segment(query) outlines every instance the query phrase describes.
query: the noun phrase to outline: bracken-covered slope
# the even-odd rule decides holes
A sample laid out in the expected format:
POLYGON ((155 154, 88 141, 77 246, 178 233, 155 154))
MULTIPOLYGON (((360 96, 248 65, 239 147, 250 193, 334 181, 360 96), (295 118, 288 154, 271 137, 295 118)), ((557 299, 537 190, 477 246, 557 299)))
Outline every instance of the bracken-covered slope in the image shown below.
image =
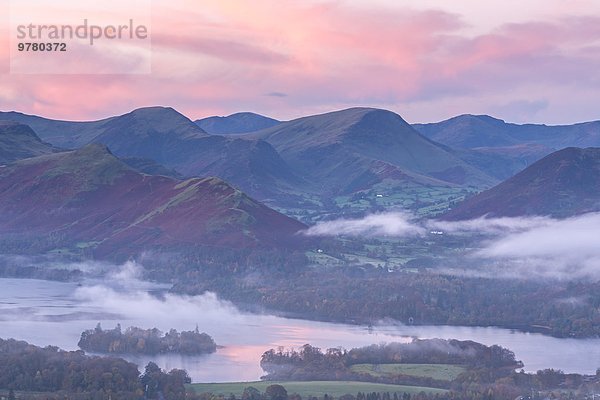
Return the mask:
POLYGON ((491 217, 537 215, 559 217, 567 217, 593 211, 600 211, 600 148, 567 148, 548 155, 506 181, 465 201, 444 215, 444 219, 457 220, 476 218, 487 215, 491 217))
MULTIPOLYGON (((0 113, 1 117, 30 124, 39 136, 56 146, 67 148, 79 148, 90 143, 100 143, 106 145, 112 153, 130 163, 131 159, 136 164, 148 169, 152 161, 165 167, 162 174, 169 170, 173 170, 170 175, 180 174, 187 177, 216 176, 233 184, 259 200, 274 200, 288 197, 286 193, 295 191, 298 186, 302 186, 302 180, 297 177, 269 144, 258 140, 248 140, 236 137, 231 138, 208 134, 190 120, 172 108, 164 107, 147 107, 138 109, 126 114, 97 121, 81 122, 59 121, 12 112, 0 113), (147 161, 143 164, 139 163, 140 158, 147 161)), ((147 171, 159 171, 155 165, 147 171)))
POLYGON ((304 225, 255 201, 218 178, 195 178, 182 181, 168 177, 146 175, 135 171, 113 156, 104 145, 92 144, 75 151, 46 155, 17 162, 0 169, 0 236, 27 239, 52 235, 59 238, 57 245, 70 246, 79 243, 93 247, 96 254, 103 255, 114 252, 128 254, 134 254, 146 249, 208 245, 236 248, 281 246, 290 248, 299 246, 302 241, 296 234, 304 225))
POLYGON ((259 114, 248 112, 241 112, 226 116, 213 116, 201 119, 195 121, 196 124, 206 132, 212 134, 238 134, 252 132, 272 127, 280 123, 280 121, 259 114))
POLYGON ((55 149, 50 145, 41 141, 40 139, 29 126, 12 121, 0 121, 0 165, 2 165, 13 162, 17 160, 28 158, 55 152, 55 149))

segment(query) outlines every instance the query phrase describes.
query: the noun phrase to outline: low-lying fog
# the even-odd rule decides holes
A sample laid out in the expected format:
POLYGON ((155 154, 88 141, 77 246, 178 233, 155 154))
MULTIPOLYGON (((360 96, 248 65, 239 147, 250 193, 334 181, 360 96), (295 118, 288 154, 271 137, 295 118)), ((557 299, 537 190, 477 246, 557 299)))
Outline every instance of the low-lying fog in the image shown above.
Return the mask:
POLYGON ((258 362, 263 351, 279 346, 297 347, 307 343, 324 348, 341 346, 349 348, 383 342, 408 341, 410 337, 471 339, 488 345, 498 344, 511 349, 525 364, 525 370, 532 371, 545 368, 558 368, 568 372, 595 373, 600 355, 600 339, 561 339, 494 328, 408 326, 383 323, 370 329, 366 327, 288 319, 269 315, 258 315, 243 313, 230 304, 209 293, 193 297, 168 294, 165 287, 136 279, 137 267, 132 263, 127 263, 119 272, 103 280, 89 280, 81 284, 32 280, 0 279, 0 337, 21 339, 37 345, 55 345, 68 350, 76 350, 81 331, 95 327, 99 321, 104 328, 112 328, 119 322, 124 328, 132 325, 144 328, 191 330, 198 324, 199 328, 212 336, 221 348, 214 354, 203 356, 162 355, 157 357, 124 357, 143 366, 151 359, 164 368, 185 368, 195 382, 243 381, 256 380, 263 374, 258 362))
POLYGON ((490 218, 485 217, 462 221, 418 220, 413 215, 403 212, 376 213, 357 219, 343 219, 321 222, 307 229, 304 233, 310 236, 336 236, 343 235, 363 237, 389 236, 394 237, 424 237, 434 232, 441 235, 476 235, 482 239, 477 250, 465 252, 453 267, 452 261, 446 261, 448 273, 495 278, 526 279, 545 278, 567 280, 590 279, 594 281, 600 280, 600 213, 589 213, 565 219, 557 219, 541 216, 490 218), (466 260, 471 266, 467 269, 463 269, 466 260))

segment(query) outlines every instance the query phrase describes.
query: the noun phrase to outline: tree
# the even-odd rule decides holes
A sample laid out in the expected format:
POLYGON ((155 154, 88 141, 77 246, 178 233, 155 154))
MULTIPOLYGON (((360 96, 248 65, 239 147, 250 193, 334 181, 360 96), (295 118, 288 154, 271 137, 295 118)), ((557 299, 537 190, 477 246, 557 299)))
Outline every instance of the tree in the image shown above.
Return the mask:
POLYGON ((254 387, 250 386, 244 389, 242 396, 242 400, 260 400, 261 398, 261 394, 259 390, 254 387))
POLYGON ((161 378, 162 372, 159 366, 153 362, 149 362, 145 368, 145 373, 141 376, 140 380, 143 386, 144 391, 147 398, 156 398, 161 388, 161 378))
POLYGON ((267 387, 265 391, 265 395, 268 400, 287 400, 288 396, 287 391, 282 385, 275 384, 267 387))

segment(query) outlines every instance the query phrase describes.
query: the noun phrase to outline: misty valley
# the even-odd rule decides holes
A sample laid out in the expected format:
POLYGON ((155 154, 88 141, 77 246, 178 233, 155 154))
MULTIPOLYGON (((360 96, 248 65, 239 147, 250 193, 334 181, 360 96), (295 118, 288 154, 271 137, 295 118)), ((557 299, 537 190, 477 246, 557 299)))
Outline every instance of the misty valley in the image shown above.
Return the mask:
POLYGON ((549 368, 583 374, 595 374, 600 353, 600 339, 555 338, 547 335, 491 327, 487 328, 442 326, 411 326, 383 321, 373 326, 351 325, 286 318, 274 315, 245 312, 211 294, 188 297, 168 293, 168 286, 139 281, 127 266, 128 271, 117 278, 113 276, 101 281, 96 280, 84 281, 80 284, 26 279, 1 279, 3 289, 0 299, 3 333, 7 337, 16 337, 38 346, 56 346, 66 350, 77 350, 82 333, 99 322, 105 330, 121 325, 155 326, 167 333, 171 328, 183 330, 196 324, 212 336, 219 347, 215 353, 203 355, 185 355, 172 353, 152 355, 122 353, 117 356, 138 365, 141 370, 151 361, 165 370, 185 369, 194 382, 224 382, 255 381, 265 374, 260 365, 261 355, 270 348, 299 348, 308 343, 324 349, 341 347, 349 349, 381 343, 409 343, 415 338, 429 339, 433 338, 471 340, 488 345, 500 345, 515 352, 516 359, 521 360, 526 371, 532 372, 549 368))
POLYGON ((440 123, 411 125, 390 110, 355 108, 283 121, 249 113, 192 121, 172 108, 150 107, 102 120, 81 122, 59 121, 14 112, 0 113, 0 310, 1 332, 0 357, 6 365, 0 396, 25 398, 202 399, 284 400, 296 396, 352 400, 473 399, 568 396, 582 400, 600 388, 600 267, 600 152, 596 125, 558 127, 517 125, 483 116, 461 116, 440 123))

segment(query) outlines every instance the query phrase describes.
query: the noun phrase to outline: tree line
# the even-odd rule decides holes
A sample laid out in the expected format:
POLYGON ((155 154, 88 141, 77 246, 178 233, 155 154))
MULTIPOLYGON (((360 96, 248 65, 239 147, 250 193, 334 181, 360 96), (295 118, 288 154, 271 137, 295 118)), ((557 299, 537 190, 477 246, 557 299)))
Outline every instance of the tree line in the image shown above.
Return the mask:
POLYGON ((600 337, 600 295, 600 282, 587 281, 559 282, 512 280, 457 276, 436 273, 435 271, 405 272, 371 268, 321 268, 301 269, 284 275, 259 271, 222 273, 210 267, 181 269, 181 277, 174 277, 176 284, 173 291, 192 295, 212 291, 242 307, 246 304, 254 304, 268 309, 285 312, 296 317, 321 320, 368 324, 386 318, 391 318, 407 324, 438 325, 493 326, 539 332, 559 337, 600 337), (572 298, 585 299, 578 302, 563 301, 572 298))
POLYGON ((460 365, 470 370, 493 370, 495 376, 508 376, 514 369, 524 366, 521 362, 516 360, 513 352, 500 346, 488 346, 472 341, 433 339, 416 340, 409 343, 397 343, 379 344, 348 350, 340 348, 330 348, 325 351, 307 344, 297 350, 271 349, 262 355, 260 365, 267 374, 261 378, 272 381, 291 380, 295 381, 332 380, 365 381, 369 382, 443 388, 450 388, 451 381, 422 376, 417 376, 398 373, 394 374, 378 375, 355 371, 351 367, 357 364, 440 364, 460 365))

